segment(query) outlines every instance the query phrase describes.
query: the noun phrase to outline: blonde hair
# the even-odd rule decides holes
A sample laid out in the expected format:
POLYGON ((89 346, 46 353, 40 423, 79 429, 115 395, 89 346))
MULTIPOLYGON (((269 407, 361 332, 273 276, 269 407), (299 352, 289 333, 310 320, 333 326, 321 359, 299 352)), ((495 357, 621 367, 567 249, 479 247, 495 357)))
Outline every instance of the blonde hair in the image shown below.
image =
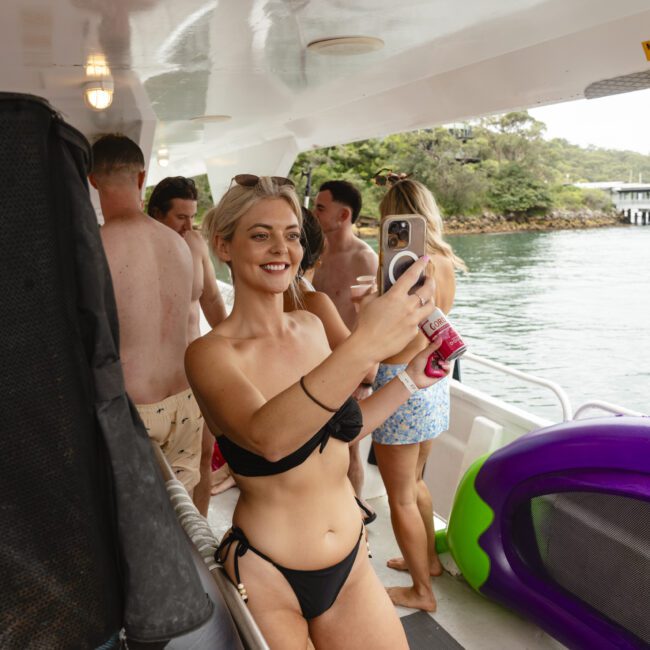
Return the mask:
POLYGON ((379 205, 381 219, 389 215, 410 214, 420 214, 427 220, 427 236, 426 240, 427 254, 438 253, 450 259, 456 269, 468 270, 463 260, 455 255, 451 247, 443 238, 443 223, 438 206, 433 195, 426 186, 418 181, 410 179, 404 179, 394 184, 385 195, 379 205))
MULTIPOLYGON (((268 199, 280 199, 285 201, 295 215, 302 229, 302 212, 298 197, 293 186, 289 184, 279 185, 270 177, 262 175, 254 186, 244 186, 235 183, 227 190, 218 203, 205 214, 201 226, 202 233, 213 253, 218 257, 215 247, 215 242, 217 235, 227 241, 231 241, 241 218, 260 201, 268 199)), ((293 278, 290 290, 294 296, 297 291, 296 278, 293 278)))

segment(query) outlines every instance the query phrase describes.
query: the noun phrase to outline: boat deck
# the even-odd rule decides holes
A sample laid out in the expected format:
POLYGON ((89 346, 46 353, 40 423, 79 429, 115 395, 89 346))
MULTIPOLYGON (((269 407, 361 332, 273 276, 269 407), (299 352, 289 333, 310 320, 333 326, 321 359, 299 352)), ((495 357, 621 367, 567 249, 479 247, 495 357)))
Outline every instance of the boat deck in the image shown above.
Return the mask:
MULTIPOLYGON (((434 578, 433 587, 438 603, 438 611, 430 616, 462 647, 468 650, 517 650, 558 649, 564 647, 537 626, 476 593, 460 576, 455 577, 446 571, 438 578, 434 578)), ((379 516, 368 528, 370 545, 373 555, 372 562, 383 584, 387 586, 406 586, 410 584, 408 574, 386 568, 387 559, 400 555, 391 527, 387 500, 385 495, 368 500, 379 516)), ((219 539, 230 526, 232 514, 238 495, 238 490, 233 488, 219 495, 212 497, 208 520, 219 539)), ((433 648, 458 648, 452 643, 440 642, 439 637, 433 637, 424 629, 419 637, 428 639, 426 643, 411 643, 412 650, 429 650, 433 648)), ((411 615, 416 611, 398 606, 399 617, 411 615)))

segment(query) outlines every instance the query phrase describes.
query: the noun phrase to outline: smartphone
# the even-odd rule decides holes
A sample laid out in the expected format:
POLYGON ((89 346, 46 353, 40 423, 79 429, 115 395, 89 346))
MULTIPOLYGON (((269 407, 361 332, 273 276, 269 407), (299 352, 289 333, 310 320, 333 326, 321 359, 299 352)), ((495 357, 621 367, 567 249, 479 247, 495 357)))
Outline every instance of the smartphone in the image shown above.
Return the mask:
MULTIPOLYGON (((426 253, 426 232, 427 222, 423 216, 414 214, 406 215, 391 215, 384 218, 381 223, 379 261, 380 266, 381 280, 379 289, 381 294, 385 293, 406 270, 416 261, 426 253)), ((424 283, 424 274, 423 272, 414 287, 414 289, 424 283)))

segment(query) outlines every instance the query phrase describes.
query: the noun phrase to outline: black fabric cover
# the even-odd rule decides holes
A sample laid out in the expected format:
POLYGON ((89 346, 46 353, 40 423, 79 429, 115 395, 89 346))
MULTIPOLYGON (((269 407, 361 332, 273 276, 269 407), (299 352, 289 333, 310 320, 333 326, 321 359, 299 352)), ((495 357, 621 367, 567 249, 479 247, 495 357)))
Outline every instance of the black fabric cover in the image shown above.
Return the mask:
POLYGON ((650 647, 650 618, 647 611, 650 598, 650 505, 648 501, 618 494, 581 491, 541 495, 522 505, 514 520, 519 527, 532 526, 532 535, 517 531, 516 541, 518 550, 524 560, 547 580, 558 585, 628 631, 636 635, 644 647, 650 647), (529 545, 520 544, 520 540, 529 541, 529 545))
POLYGON ((0 476, 0 648, 94 648, 103 644, 124 625, 129 638, 146 642, 174 637, 198 626, 210 616, 212 608, 194 568, 187 542, 171 507, 144 428, 125 392, 119 356, 117 316, 111 282, 85 180, 91 151, 84 137, 64 123, 44 101, 25 95, 0 93, 0 291, 3 307, 0 317, 0 393, 3 407, 0 425, 3 447, 0 476))

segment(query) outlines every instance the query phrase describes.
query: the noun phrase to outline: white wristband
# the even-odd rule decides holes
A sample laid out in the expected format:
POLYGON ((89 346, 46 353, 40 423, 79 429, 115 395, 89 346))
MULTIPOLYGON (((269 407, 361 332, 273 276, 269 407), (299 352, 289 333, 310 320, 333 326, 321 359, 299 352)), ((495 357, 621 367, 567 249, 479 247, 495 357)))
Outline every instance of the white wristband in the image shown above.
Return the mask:
POLYGON ((404 369, 397 374, 398 378, 407 389, 411 395, 420 390, 411 378, 404 369))

